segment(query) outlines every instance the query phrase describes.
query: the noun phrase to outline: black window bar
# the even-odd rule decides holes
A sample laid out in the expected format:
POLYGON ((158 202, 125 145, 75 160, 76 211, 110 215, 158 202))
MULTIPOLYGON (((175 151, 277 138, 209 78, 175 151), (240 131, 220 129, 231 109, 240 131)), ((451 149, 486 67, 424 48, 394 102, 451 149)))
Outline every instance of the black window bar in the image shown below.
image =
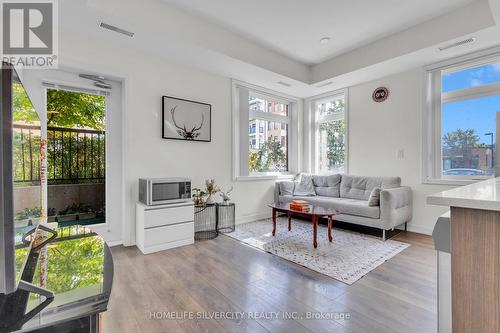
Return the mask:
MULTIPOLYGON (((103 183, 105 175, 105 132, 96 130, 47 127, 47 175, 49 184, 103 183)), ((30 185, 40 184, 40 161, 34 157, 39 155, 40 127, 22 124, 14 124, 14 131, 15 135, 14 142, 15 155, 14 176, 15 184, 30 185)))

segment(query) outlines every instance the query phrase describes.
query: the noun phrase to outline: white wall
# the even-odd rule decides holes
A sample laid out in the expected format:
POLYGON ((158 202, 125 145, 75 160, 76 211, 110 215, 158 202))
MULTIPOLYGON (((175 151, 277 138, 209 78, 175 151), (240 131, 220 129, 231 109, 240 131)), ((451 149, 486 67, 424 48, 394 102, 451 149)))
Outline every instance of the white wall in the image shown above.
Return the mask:
POLYGON ((411 186, 414 193, 414 215, 413 220, 408 226, 409 230, 430 234, 438 216, 444 212, 445 208, 425 204, 425 195, 452 188, 444 185, 426 185, 421 183, 421 143, 422 139, 421 122, 421 114, 423 99, 423 74, 422 69, 415 69, 349 88, 349 166, 351 174, 375 176, 400 176, 404 185, 411 186), (389 98, 383 104, 372 101, 371 95, 374 89, 380 86, 386 86, 390 92, 389 98), (404 150, 404 158, 398 158, 398 150, 404 150))
MULTIPOLYGON (((123 113, 125 126, 124 131, 125 156, 123 161, 125 178, 124 204, 125 208, 123 223, 125 233, 124 244, 133 244, 135 240, 135 204, 138 198, 137 179, 141 177, 157 177, 186 176, 192 178, 192 187, 202 187, 206 178, 214 178, 224 190, 233 185, 232 200, 237 203, 236 210, 237 219, 241 221, 269 215, 265 205, 273 200, 274 181, 264 181, 232 182, 231 167, 232 163, 231 132, 231 79, 174 64, 157 57, 94 40, 89 40, 72 32, 62 31, 60 38, 60 65, 77 69, 110 75, 123 79, 124 108, 123 113), (212 142, 208 143, 165 140, 161 138, 161 95, 174 96, 212 104, 212 142), (126 232, 132 228, 132 237, 128 238, 126 232)), ((111 195, 123 195, 111 192, 111 195)))
MULTIPOLYGON (((232 159, 231 150, 231 86, 230 79, 172 63, 164 59, 136 51, 83 37, 71 32, 63 31, 61 35, 60 66, 110 75, 123 80, 124 106, 123 110, 125 155, 123 160, 125 193, 115 193, 123 197, 125 209, 122 224, 125 244, 133 244, 135 237, 135 203, 137 199, 137 178, 143 177, 187 176, 193 178, 193 187, 202 186, 205 178, 213 178, 225 189, 234 186, 232 197, 237 204, 236 214, 239 221, 249 220, 270 215, 265 203, 273 201, 273 181, 233 182, 231 172, 232 159), (212 143, 205 143, 173 141, 161 139, 161 95, 176 96, 212 104, 212 143), (132 230, 130 239, 127 230, 132 230)), ((417 232, 430 233, 436 219, 445 209, 426 205, 425 195, 449 188, 441 185, 437 186, 421 184, 420 170, 421 114, 423 76, 420 70, 413 70, 349 88, 350 170, 351 174, 401 176, 404 184, 413 187, 415 199, 414 219, 408 228, 417 232), (385 103, 376 103, 371 100, 371 94, 374 88, 381 85, 387 86, 392 94, 385 103), (405 155, 403 159, 397 159, 398 149, 404 149, 405 155)))

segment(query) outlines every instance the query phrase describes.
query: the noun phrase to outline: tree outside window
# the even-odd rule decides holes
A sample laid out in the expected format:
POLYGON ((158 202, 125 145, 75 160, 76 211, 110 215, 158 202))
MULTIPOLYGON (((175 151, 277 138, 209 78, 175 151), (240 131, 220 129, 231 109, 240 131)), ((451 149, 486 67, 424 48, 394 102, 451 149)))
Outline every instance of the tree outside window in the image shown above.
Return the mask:
POLYGON ((317 156, 316 161, 318 171, 322 173, 327 172, 345 172, 346 152, 346 133, 345 110, 345 100, 344 95, 317 102, 316 103, 317 131, 317 156))

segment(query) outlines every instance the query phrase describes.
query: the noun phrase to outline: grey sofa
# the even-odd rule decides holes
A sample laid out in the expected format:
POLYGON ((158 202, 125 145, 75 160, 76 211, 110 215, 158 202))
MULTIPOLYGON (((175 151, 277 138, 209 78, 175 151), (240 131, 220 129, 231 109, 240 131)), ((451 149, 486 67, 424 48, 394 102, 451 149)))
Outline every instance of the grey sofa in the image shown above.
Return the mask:
POLYGON ((393 229, 400 225, 405 224, 412 219, 412 193, 411 188, 401 185, 401 179, 397 177, 367 177, 339 174, 324 176, 303 174, 302 177, 309 177, 309 182, 314 186, 314 190, 310 189, 308 195, 303 195, 303 190, 297 191, 298 187, 303 185, 301 181, 277 181, 275 185, 275 202, 289 202, 294 199, 303 199, 313 204, 335 208, 339 214, 335 216, 335 220, 383 229, 383 237, 385 241, 385 231, 393 229), (374 188, 380 188, 379 203, 369 205, 369 200, 374 188))

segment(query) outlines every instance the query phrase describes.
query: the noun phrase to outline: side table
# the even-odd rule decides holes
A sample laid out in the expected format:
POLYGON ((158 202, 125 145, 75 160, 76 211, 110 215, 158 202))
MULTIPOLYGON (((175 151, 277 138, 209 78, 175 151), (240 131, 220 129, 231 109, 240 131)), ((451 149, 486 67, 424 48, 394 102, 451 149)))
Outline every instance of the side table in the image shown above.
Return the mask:
POLYGON ((225 204, 220 202, 217 206, 217 231, 223 233, 229 233, 235 231, 235 203, 229 203, 225 204))
POLYGON ((206 240, 215 238, 218 236, 217 223, 217 204, 208 204, 201 206, 194 206, 194 222, 195 240, 206 240))

